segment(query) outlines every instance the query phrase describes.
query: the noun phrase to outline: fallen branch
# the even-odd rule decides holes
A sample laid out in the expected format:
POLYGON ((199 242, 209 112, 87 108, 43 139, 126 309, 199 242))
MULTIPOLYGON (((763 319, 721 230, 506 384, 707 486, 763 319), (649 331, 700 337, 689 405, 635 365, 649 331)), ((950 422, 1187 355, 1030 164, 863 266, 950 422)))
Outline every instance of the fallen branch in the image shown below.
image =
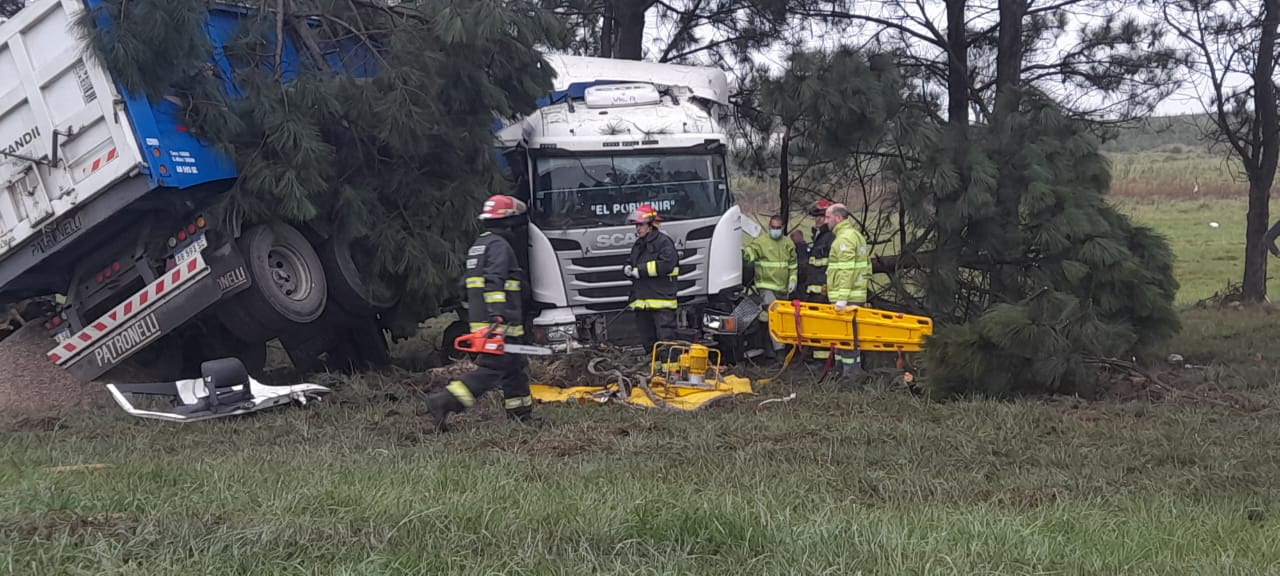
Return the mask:
POLYGON ((1153 374, 1134 363, 1115 358, 1097 357, 1085 357, 1085 362, 1092 365, 1105 366, 1125 372, 1133 376, 1140 377, 1150 383, 1152 387, 1162 392, 1168 397, 1177 397, 1214 405, 1238 411, 1245 411, 1237 405, 1179 389, 1164 383, 1153 374))

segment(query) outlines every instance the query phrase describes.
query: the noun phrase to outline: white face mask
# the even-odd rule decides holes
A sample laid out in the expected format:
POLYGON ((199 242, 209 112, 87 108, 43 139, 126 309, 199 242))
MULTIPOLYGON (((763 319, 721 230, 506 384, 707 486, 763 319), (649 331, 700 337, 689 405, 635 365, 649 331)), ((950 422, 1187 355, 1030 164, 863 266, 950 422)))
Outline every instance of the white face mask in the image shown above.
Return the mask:
POLYGON ((779 229, 770 229, 769 232, 770 238, 777 239, 781 238, 783 230, 779 229))

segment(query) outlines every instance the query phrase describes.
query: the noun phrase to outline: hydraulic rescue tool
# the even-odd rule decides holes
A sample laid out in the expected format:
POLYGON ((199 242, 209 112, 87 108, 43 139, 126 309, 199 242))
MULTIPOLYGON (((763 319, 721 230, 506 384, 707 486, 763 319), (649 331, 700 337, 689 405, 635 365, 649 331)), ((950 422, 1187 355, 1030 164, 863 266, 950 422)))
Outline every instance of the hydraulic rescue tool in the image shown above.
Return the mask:
POLYGON ((455 339, 454 346, 460 351, 468 353, 479 353, 495 355, 500 355, 508 353, 524 355, 551 355, 553 351, 549 348, 517 344, 506 343, 502 335, 496 331, 496 327, 490 326, 461 336, 455 339))
POLYGON ((720 373, 721 356, 720 351, 711 349, 704 345, 695 343, 689 344, 678 342, 658 342, 653 349, 650 365, 650 385, 674 388, 692 388, 704 390, 716 390, 724 384, 720 373), (660 349, 664 351, 664 361, 660 362, 658 358, 660 349))

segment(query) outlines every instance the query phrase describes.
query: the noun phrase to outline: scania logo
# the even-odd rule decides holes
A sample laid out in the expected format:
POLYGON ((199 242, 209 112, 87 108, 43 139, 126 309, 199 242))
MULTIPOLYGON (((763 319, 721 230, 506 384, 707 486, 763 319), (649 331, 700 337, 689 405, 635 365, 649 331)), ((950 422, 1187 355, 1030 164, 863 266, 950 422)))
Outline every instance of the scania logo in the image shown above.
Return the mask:
POLYGON ((604 233, 597 235, 595 239, 597 246, 605 248, 614 247, 630 246, 635 243, 636 237, 634 232, 623 233, 604 233))

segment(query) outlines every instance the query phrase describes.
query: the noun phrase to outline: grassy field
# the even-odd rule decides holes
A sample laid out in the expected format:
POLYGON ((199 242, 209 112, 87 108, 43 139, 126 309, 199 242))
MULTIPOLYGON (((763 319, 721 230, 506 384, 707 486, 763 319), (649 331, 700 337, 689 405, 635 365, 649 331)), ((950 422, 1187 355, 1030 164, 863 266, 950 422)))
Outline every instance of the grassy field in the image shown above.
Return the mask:
MULTIPOLYGON (((1167 347, 1197 367, 1179 370, 1186 392, 1160 401, 1144 398, 1089 402, 1073 399, 931 402, 884 382, 862 390, 817 386, 802 368, 742 399, 693 415, 596 406, 539 406, 548 425, 532 429, 504 422, 492 397, 445 436, 425 435, 418 405, 402 383, 422 376, 404 369, 346 379, 319 377, 338 391, 324 404, 185 426, 132 419, 117 411, 0 417, 0 574, 325 574, 1270 574, 1280 573, 1280 459, 1276 458, 1280 388, 1274 385, 1280 352, 1280 317, 1267 308, 1186 310, 1184 332, 1167 347), (758 406, 759 401, 795 392, 795 401, 758 406)), ((1168 235, 1177 252, 1184 304, 1206 297, 1239 277, 1244 204, 1229 201, 1167 202, 1123 202, 1124 210, 1168 235)), ((396 347, 402 366, 418 370, 429 362, 430 338, 396 347)))
MULTIPOLYGON (((1192 303, 1224 290, 1232 283, 1240 283, 1243 273, 1245 219, 1247 206, 1245 200, 1183 200, 1129 199, 1119 198, 1114 202, 1139 223, 1152 227, 1166 236, 1175 254, 1175 272, 1180 284, 1179 303, 1192 303), (1218 228, 1210 226, 1216 221, 1218 228)), ((1280 270, 1280 265, 1273 260, 1269 271, 1269 292, 1280 295, 1280 287, 1275 270, 1280 270)), ((1272 203, 1273 214, 1280 203, 1272 203)))
POLYGON ((644 412, 623 408, 542 408, 553 425, 537 431, 501 422, 490 402, 452 436, 422 436, 411 404, 386 400, 376 377, 346 387, 333 405, 187 427, 106 416, 11 423, 3 436, 5 463, 0 469, 0 571, 12 574, 624 574, 975 574, 1221 574, 1268 573, 1280 569, 1280 526, 1274 482, 1280 463, 1267 448, 1280 429, 1276 418, 1241 417, 1212 408, 1136 404, 925 402, 887 388, 852 393, 786 383, 760 392, 769 397, 796 391, 796 401, 756 409, 754 399, 699 415, 644 412), (49 467, 96 463, 110 468, 57 473, 49 467))

